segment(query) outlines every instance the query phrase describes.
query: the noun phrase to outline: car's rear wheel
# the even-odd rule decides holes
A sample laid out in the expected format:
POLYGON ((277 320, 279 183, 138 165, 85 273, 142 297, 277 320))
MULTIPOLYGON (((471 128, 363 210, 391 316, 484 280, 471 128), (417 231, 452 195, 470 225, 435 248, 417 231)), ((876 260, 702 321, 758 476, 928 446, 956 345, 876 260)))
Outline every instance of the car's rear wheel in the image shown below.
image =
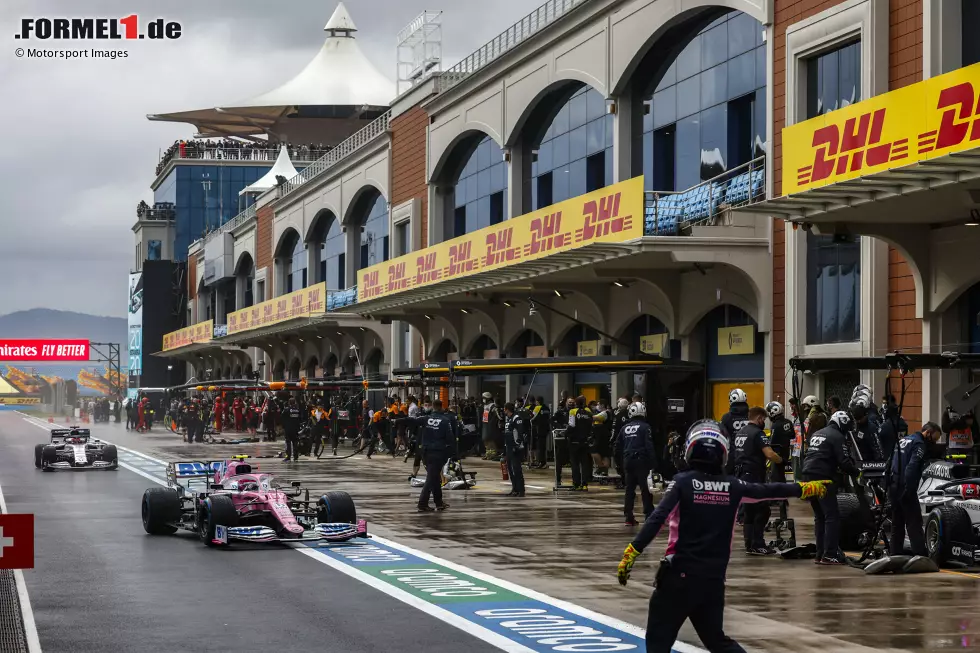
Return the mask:
POLYGON ((357 523, 355 504, 349 494, 342 491, 332 491, 321 496, 317 502, 317 523, 357 523))
POLYGON ((41 452, 42 469, 48 470, 53 469, 48 466, 57 462, 57 448, 50 445, 44 445, 41 452))
POLYGON ((141 512, 144 529, 147 533, 154 535, 167 535, 175 533, 177 529, 176 524, 180 521, 181 503, 176 491, 170 488, 148 488, 143 494, 141 512))
POLYGON ((943 566, 951 558, 951 549, 955 542, 966 544, 972 543, 973 537, 971 520, 969 515, 962 507, 949 505, 940 505, 933 509, 927 517, 925 528, 925 540, 929 557, 938 565, 943 566))
POLYGON ((213 494, 201 503, 199 521, 199 535, 202 541, 209 546, 214 546, 217 526, 234 527, 238 525, 238 512, 231 497, 221 494, 213 494))
POLYGON ((118 469, 118 456, 117 447, 114 445, 106 445, 102 450, 102 461, 111 463, 111 469, 118 469))
POLYGON ((39 469, 42 468, 42 453, 46 445, 42 444, 38 444, 35 448, 35 467, 39 469))

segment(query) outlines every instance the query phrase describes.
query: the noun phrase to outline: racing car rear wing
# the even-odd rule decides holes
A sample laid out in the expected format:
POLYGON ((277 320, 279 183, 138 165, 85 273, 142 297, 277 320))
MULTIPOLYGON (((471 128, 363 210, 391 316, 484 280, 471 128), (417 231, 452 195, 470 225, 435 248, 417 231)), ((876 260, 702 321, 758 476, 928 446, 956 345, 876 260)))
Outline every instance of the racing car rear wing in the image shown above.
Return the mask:
POLYGON ((181 461, 168 463, 166 472, 168 483, 171 487, 181 486, 189 488, 193 485, 209 487, 210 481, 214 474, 224 468, 225 462, 221 460, 214 461, 181 461))

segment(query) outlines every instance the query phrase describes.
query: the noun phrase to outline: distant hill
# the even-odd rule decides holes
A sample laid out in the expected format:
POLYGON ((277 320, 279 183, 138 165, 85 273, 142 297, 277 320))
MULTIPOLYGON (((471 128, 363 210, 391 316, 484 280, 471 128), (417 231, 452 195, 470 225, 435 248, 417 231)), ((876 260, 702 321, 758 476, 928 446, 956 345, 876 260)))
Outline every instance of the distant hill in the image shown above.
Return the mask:
POLYGON ((98 316, 74 312, 48 309, 30 309, 0 316, 0 338, 68 338, 87 339, 93 342, 116 343, 125 346, 127 342, 127 319, 119 317, 98 316))

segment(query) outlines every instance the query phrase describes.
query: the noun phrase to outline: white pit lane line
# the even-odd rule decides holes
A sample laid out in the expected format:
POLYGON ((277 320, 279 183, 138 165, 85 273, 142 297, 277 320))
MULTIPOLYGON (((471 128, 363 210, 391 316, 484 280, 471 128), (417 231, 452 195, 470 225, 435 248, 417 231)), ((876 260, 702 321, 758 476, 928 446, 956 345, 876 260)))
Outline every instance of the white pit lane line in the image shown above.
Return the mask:
MULTIPOLYGON (((512 639, 427 601, 356 568, 333 558, 319 554, 315 548, 299 544, 286 544, 290 548, 337 571, 366 584, 398 600, 509 653, 536 653, 537 649, 530 648, 512 639)), ((639 627, 490 575, 372 534, 370 541, 389 547, 498 586, 525 597, 640 638, 645 637, 645 630, 639 627)), ((165 478, 151 475, 142 470, 120 461, 119 465, 163 486, 168 486, 165 478)), ((678 641, 672 647, 673 653, 708 653, 704 649, 678 641)), ((117 445, 118 450, 136 455, 165 467, 165 462, 117 445)), ((53 427, 25 414, 25 420, 48 431, 53 427)), ((100 438, 102 442, 112 443, 100 438)))
MULTIPOLYGON (((27 643, 29 653, 41 653, 41 647, 26 584, 22 569, 13 570, 20 607, 27 643)), ((2 490, 0 487, 0 513, 7 514, 8 512, 2 490)))

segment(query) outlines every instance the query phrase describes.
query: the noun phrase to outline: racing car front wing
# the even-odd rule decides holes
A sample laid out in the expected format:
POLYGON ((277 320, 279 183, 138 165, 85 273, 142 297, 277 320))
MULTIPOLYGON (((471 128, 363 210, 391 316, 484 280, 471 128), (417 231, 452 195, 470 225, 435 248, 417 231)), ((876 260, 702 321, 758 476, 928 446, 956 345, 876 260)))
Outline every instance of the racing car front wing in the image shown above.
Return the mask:
POLYGON ((961 564, 968 567, 972 567, 980 565, 980 546, 965 543, 953 542, 950 547, 949 561, 961 564))
POLYGON ((295 537, 279 537, 275 530, 267 526, 241 527, 232 527, 216 526, 213 544, 226 544, 231 540, 259 542, 297 542, 326 540, 331 541, 346 541, 357 537, 368 538, 366 520, 359 520, 356 524, 344 523, 319 523, 313 529, 304 531, 302 535, 295 537))
POLYGON ((55 470, 86 471, 94 469, 114 469, 113 463, 104 461, 92 461, 91 464, 79 465, 73 465, 69 462, 65 461, 58 461, 60 462, 49 463, 44 466, 44 469, 55 470))

